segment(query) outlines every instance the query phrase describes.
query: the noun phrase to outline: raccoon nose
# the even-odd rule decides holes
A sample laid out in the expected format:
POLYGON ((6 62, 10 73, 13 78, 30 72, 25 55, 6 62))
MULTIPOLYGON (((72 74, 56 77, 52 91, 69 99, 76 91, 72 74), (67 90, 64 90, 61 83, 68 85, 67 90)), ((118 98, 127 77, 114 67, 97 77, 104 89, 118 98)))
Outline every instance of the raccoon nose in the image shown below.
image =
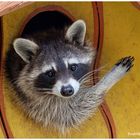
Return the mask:
POLYGON ((70 85, 66 86, 62 86, 61 90, 61 94, 64 96, 71 96, 74 92, 74 90, 72 86, 70 85))

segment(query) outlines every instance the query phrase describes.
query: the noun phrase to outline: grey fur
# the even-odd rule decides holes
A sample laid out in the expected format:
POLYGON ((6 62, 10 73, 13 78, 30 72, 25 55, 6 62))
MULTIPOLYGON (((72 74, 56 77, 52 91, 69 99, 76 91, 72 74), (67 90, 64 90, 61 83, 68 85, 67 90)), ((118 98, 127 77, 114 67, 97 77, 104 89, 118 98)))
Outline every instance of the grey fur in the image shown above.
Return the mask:
POLYGON ((36 34, 27 38, 34 41, 39 47, 39 49, 29 62, 31 63, 25 63, 14 53, 10 53, 7 55, 6 70, 8 76, 10 80, 15 82, 11 82, 16 91, 17 91, 15 96, 17 101, 28 115, 29 117, 45 126, 51 125, 57 129, 64 134, 69 128, 77 127, 94 113, 98 106, 102 103, 104 95, 105 95, 105 91, 109 90, 115 83, 121 79, 132 66, 133 58, 131 57, 127 57, 121 60, 118 64, 114 66, 112 70, 106 75, 94 86, 90 83, 89 85, 90 80, 93 78, 93 73, 94 73, 91 69, 78 80, 80 84, 80 88, 78 92, 73 96, 69 98, 63 98, 52 94, 51 91, 38 91, 34 86, 34 82, 36 78, 41 73, 43 68, 46 64, 49 65, 55 63, 58 71, 60 71, 61 76, 61 80, 63 81, 72 76, 66 70, 64 74, 62 68, 64 64, 62 62, 63 59, 68 59, 75 58, 79 61, 85 59, 84 62, 86 62, 86 67, 92 67, 92 61, 94 61, 95 55, 95 50, 92 49, 90 45, 84 41, 84 43, 77 44, 70 41, 70 43, 67 37, 65 41, 65 34, 63 33, 56 38, 50 39, 46 33, 42 33, 42 38, 36 34), (13 64, 13 59, 18 62, 15 64, 13 64), (18 66, 21 65, 21 67, 18 66))
POLYGON ((83 45, 85 37, 86 31, 86 26, 84 21, 83 20, 79 20, 74 23, 73 24, 67 31, 66 34, 66 38, 72 42, 76 37, 76 41, 82 45, 83 45))
POLYGON ((14 48, 16 52, 25 62, 29 63, 30 59, 29 61, 30 58, 28 54, 29 53, 33 55, 36 53, 38 48, 39 48, 38 45, 31 41, 27 39, 19 38, 15 40, 13 44, 14 48))

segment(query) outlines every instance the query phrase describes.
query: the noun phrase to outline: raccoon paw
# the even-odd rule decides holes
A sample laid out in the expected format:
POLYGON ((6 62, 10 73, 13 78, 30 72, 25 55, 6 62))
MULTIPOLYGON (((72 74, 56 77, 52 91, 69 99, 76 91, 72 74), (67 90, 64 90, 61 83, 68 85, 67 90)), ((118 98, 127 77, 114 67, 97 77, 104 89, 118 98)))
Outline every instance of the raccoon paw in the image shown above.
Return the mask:
POLYGON ((134 57, 129 56, 124 58, 123 58, 118 61, 112 69, 105 77, 105 81, 104 83, 108 85, 108 87, 112 85, 113 85, 123 77, 133 66, 134 57))
POLYGON ((119 60, 116 64, 116 66, 120 66, 127 72, 132 68, 134 64, 133 65, 134 57, 130 56, 127 57, 125 57, 119 60))
POLYGON ((108 90, 122 78, 133 66, 134 57, 129 56, 124 58, 123 58, 117 62, 113 68, 103 77, 98 84, 97 92, 100 93, 104 91, 107 91, 108 90))

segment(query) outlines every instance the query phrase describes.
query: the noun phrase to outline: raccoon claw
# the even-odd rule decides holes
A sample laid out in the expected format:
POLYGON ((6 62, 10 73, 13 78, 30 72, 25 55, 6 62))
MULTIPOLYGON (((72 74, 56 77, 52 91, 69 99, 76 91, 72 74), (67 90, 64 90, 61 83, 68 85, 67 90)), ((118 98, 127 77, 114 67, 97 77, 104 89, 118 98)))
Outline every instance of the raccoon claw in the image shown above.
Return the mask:
POLYGON ((126 68, 126 72, 127 72, 132 68, 134 64, 133 65, 134 57, 130 56, 127 57, 125 57, 119 60, 116 64, 116 66, 120 66, 121 64, 121 66, 126 68))

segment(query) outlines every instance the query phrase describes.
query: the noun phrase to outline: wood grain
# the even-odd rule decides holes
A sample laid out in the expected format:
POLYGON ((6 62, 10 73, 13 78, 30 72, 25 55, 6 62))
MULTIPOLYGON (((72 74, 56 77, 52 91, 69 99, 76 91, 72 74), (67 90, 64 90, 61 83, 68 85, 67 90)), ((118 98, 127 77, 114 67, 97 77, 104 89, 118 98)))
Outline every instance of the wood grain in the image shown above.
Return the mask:
POLYGON ((8 2, 0 2, 0 16, 2 16, 9 13, 10 12, 11 12, 25 6, 31 4, 31 2, 27 2, 23 1, 15 2, 10 1, 8 2))
POLYGON ((136 1, 138 2, 131 2, 139 11, 140 9, 140 2, 136 1))

